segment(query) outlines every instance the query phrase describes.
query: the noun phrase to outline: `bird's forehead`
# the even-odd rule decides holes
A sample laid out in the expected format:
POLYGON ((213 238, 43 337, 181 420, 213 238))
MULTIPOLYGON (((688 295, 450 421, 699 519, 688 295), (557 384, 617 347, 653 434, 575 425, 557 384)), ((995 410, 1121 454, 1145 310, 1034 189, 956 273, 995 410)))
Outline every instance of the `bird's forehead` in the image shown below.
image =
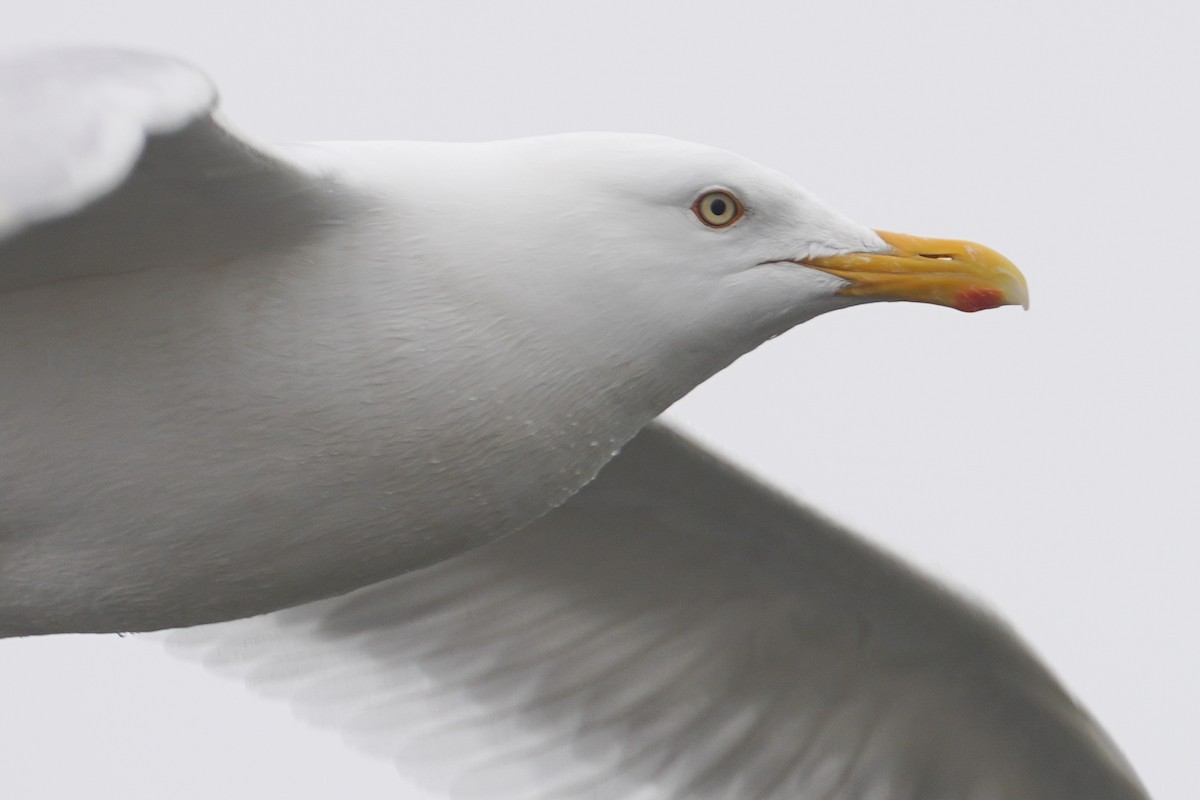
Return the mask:
POLYGON ((532 172, 553 174, 558 183, 583 185, 642 197, 652 201, 680 201, 707 187, 718 186, 780 200, 799 194, 798 187, 786 177, 744 158, 720 149, 666 137, 649 135, 596 133, 540 137, 511 143, 515 159, 532 172))

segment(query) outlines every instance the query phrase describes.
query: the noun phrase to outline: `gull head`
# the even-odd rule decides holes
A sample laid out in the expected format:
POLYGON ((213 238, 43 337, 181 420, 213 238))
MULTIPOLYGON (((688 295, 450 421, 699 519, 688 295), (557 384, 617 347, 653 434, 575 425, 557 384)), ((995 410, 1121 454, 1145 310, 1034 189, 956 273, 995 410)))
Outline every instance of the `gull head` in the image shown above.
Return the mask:
POLYGON ((496 313, 538 317, 535 324, 607 340, 616 328, 647 338, 723 341, 740 352, 820 313, 870 301, 917 301, 973 311, 1011 304, 1027 305, 1027 289, 1020 271, 995 251, 974 243, 877 232, 835 212, 787 176, 726 151, 663 137, 619 134, 573 134, 467 145, 415 144, 393 185, 402 186, 403 229, 416 231, 404 245, 424 252, 426 264, 450 265, 448 277, 496 313))

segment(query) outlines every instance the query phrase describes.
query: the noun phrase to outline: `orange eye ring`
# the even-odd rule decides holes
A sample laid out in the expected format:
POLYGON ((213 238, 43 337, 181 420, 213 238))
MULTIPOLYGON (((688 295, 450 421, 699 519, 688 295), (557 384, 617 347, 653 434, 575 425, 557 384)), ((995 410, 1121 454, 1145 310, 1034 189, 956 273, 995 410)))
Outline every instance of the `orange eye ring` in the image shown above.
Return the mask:
POLYGON ((697 218, 708 227, 719 229, 729 227, 738 221, 744 214, 744 208, 740 201, 731 193, 725 190, 710 190, 698 197, 691 207, 697 218))

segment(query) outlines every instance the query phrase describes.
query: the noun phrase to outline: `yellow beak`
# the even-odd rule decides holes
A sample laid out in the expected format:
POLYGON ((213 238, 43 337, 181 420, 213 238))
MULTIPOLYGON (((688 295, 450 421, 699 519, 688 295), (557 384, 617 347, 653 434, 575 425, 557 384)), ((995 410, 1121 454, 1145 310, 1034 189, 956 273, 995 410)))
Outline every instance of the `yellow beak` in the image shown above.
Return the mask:
POLYGON ((881 300, 915 301, 942 305, 969 312, 994 308, 1004 305, 1019 305, 1028 309, 1028 290, 1024 276, 1009 260, 990 248, 974 243, 954 240, 930 239, 877 230, 878 235, 894 249, 887 253, 857 253, 808 259, 800 263, 834 275, 850 283, 838 292, 843 295, 881 300))

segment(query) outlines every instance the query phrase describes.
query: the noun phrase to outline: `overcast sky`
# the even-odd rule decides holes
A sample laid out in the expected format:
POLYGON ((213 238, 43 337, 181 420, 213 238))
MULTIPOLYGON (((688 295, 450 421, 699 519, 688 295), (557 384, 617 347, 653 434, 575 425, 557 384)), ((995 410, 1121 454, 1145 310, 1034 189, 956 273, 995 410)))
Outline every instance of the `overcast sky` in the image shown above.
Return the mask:
MULTIPOLYGON (((1197 481, 1200 264, 1190 241, 1198 224, 1197 22, 1195 4, 1006 2, 984 11, 976 3, 490 2, 160 2, 27 2, 7 5, 0 46, 82 42, 122 44, 180 55, 208 70, 221 88, 227 116, 238 129, 265 139, 488 139, 577 130, 623 130, 669 134, 731 149, 791 175, 844 213, 878 228, 980 240, 1013 258, 1029 278, 1033 308, 967 316, 932 306, 876 305, 819 318, 746 357, 669 411, 674 419, 741 464, 943 577, 1007 617, 1106 726, 1159 800, 1194 798, 1199 776, 1200 667, 1197 481)), ((0 642, 0 793, 6 798, 396 798, 398 782, 389 765, 354 755, 332 736, 294 723, 286 710, 162 654, 151 644, 109 636, 0 642)))

